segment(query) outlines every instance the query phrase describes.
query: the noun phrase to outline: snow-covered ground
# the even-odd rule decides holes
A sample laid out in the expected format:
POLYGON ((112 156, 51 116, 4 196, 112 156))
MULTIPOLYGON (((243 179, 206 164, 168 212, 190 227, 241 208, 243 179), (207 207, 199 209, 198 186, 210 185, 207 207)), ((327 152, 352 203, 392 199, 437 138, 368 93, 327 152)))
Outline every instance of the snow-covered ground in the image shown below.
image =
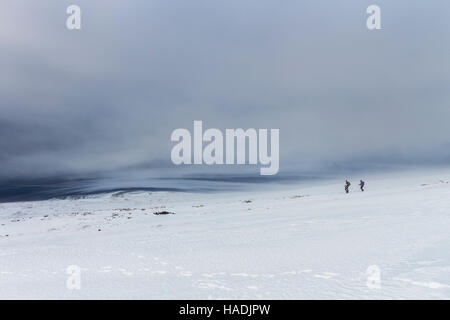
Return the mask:
POLYGON ((81 298, 196 299, 308 299, 425 298, 450 299, 450 184, 450 170, 431 173, 370 176, 364 194, 358 190, 356 176, 349 195, 343 193, 343 181, 332 181, 255 191, 204 193, 141 192, 108 194, 79 199, 0 204, 0 298, 50 298, 77 299, 81 298), (67 289, 67 269, 71 264, 81 267, 81 290, 67 289), (368 269, 381 271, 380 289, 368 284, 368 269), (175 212, 170 215, 153 215, 164 210, 175 212))

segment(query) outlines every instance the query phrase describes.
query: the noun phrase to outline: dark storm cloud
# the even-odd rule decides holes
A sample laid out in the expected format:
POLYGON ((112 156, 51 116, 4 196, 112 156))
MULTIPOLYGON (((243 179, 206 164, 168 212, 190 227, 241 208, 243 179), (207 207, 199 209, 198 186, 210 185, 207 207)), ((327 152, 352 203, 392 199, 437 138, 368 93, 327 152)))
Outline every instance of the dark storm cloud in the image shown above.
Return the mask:
POLYGON ((368 31, 365 26, 366 8, 373 1, 196 1, 28 1, 8 0, 2 2, 0 14, 0 155, 1 177, 38 176, 88 172, 136 167, 163 167, 170 164, 170 135, 173 129, 180 127, 191 129, 193 120, 203 120, 206 127, 231 128, 280 128, 281 165, 305 170, 342 164, 364 168, 364 163, 440 163, 449 160, 450 120, 449 96, 450 6, 447 1, 375 1, 382 9, 382 30, 368 31), (68 31, 65 27, 65 9, 70 4, 79 4, 82 10, 82 31, 68 31))

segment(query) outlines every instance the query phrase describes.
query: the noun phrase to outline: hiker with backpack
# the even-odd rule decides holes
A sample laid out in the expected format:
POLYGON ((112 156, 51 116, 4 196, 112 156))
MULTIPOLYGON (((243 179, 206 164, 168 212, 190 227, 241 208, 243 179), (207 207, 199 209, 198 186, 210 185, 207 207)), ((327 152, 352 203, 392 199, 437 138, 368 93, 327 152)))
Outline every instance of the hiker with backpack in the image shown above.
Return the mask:
POLYGON ((345 186, 345 192, 348 193, 349 193, 349 186, 352 184, 347 180, 346 179, 345 186))

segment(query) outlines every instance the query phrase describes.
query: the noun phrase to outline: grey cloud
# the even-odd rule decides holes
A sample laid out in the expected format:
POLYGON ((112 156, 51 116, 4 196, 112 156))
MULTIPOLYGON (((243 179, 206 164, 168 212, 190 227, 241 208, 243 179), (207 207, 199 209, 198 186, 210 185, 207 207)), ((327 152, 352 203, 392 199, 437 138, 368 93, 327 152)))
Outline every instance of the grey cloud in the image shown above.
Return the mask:
POLYGON ((302 170, 332 167, 337 163, 364 167, 364 162, 385 163, 440 163, 448 161, 450 109, 449 105, 450 45, 448 41, 450 4, 444 1, 377 1, 382 9, 382 31, 368 31, 365 27, 365 9, 371 1, 165 1, 75 1, 82 9, 83 23, 81 32, 65 30, 65 8, 74 1, 2 1, 0 41, 0 149, 1 177, 27 176, 112 170, 137 166, 157 168, 170 165, 170 132, 177 127, 191 128, 193 120, 203 120, 207 127, 230 128, 244 127, 281 128, 281 166, 302 170))

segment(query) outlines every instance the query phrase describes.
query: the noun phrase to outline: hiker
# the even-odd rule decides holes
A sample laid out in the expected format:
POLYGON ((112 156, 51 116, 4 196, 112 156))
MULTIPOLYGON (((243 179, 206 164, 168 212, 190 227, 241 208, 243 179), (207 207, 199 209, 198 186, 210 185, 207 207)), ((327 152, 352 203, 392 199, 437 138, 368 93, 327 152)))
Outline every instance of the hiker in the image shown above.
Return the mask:
POLYGON ((349 186, 352 184, 347 180, 346 179, 345 185, 345 189, 346 193, 349 193, 349 186))
POLYGON ((365 182, 362 180, 360 180, 360 184, 359 185, 362 192, 364 192, 364 188, 365 182))

